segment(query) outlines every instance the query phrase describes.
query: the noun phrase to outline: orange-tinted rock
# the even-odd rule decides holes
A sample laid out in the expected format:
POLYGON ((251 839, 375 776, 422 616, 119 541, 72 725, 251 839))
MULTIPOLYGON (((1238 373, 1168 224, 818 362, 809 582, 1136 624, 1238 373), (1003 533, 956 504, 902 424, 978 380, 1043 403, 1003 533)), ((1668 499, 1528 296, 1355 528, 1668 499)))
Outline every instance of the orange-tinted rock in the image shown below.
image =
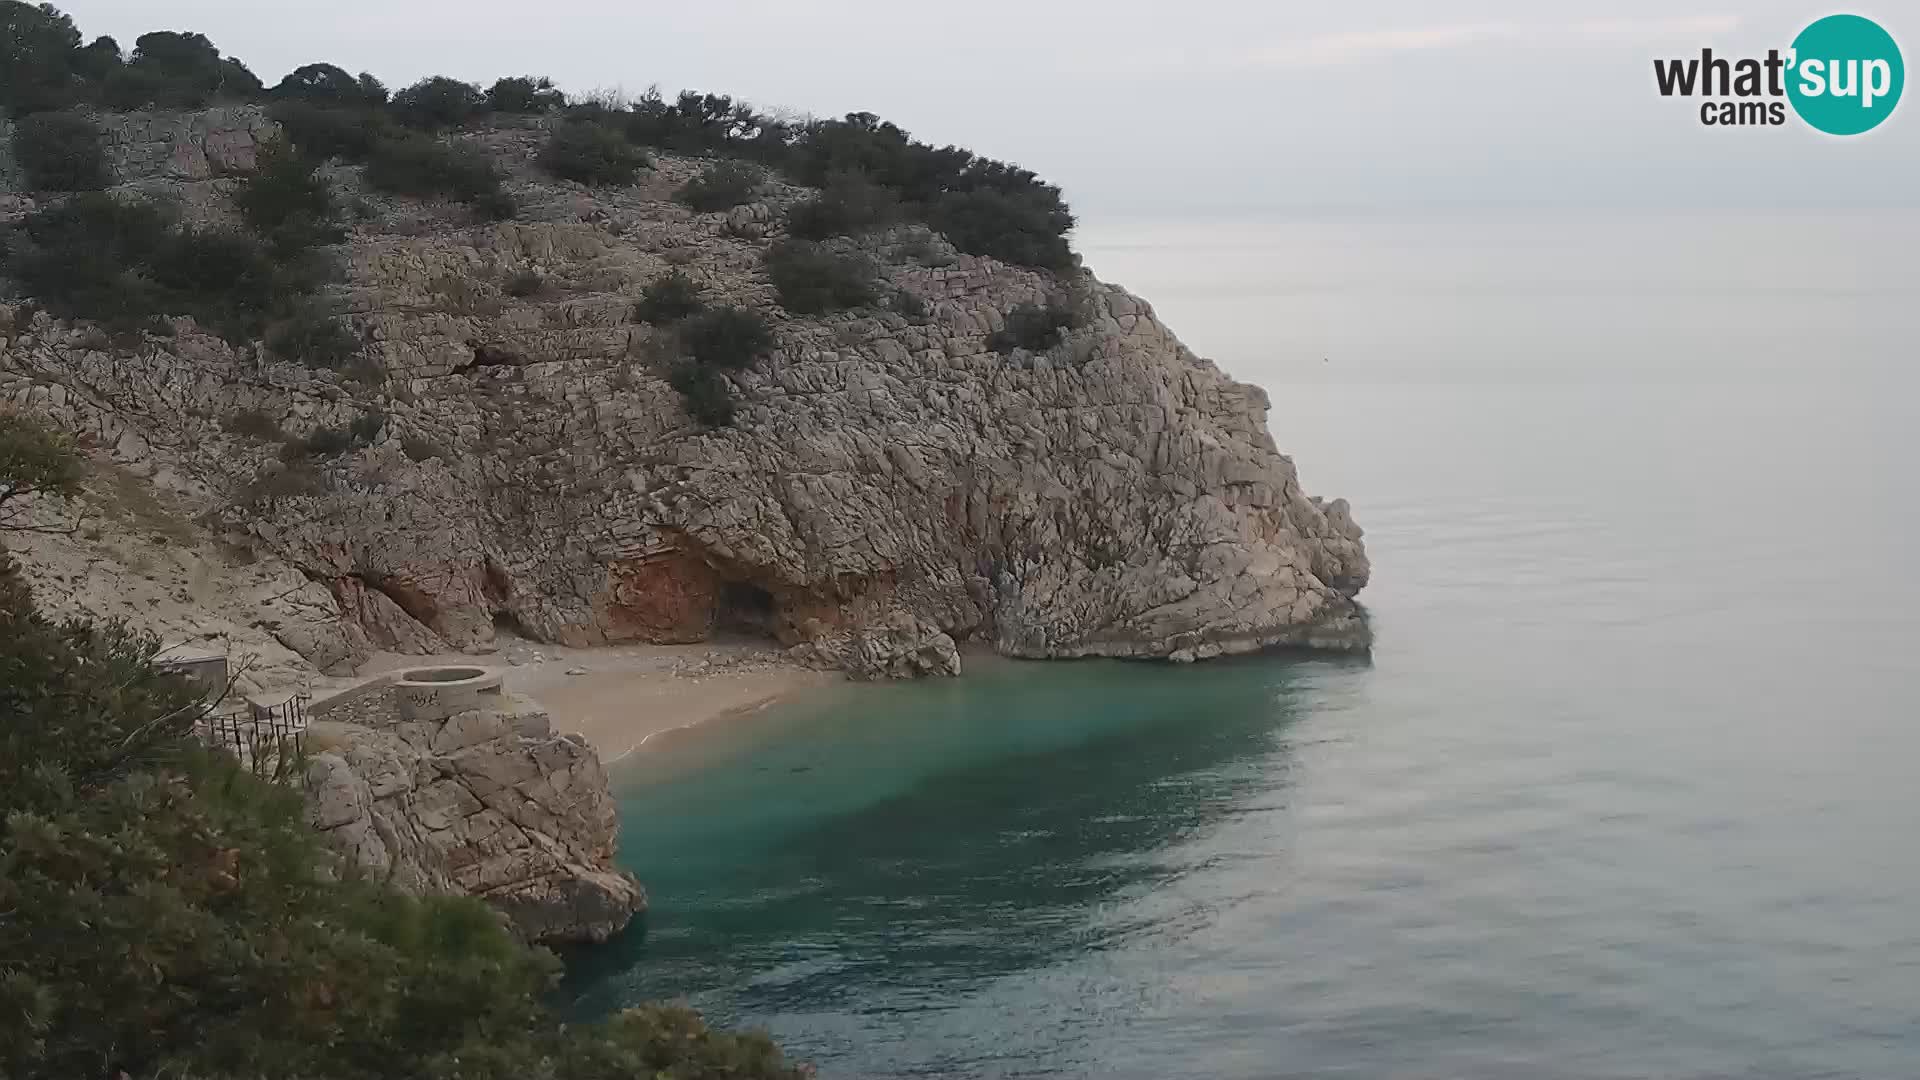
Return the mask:
POLYGON ((717 572, 697 556, 672 550, 641 558, 615 562, 608 566, 606 587, 594 602, 596 621, 606 641, 637 641, 658 644, 692 643, 707 640, 713 633, 719 602, 720 582, 717 572))

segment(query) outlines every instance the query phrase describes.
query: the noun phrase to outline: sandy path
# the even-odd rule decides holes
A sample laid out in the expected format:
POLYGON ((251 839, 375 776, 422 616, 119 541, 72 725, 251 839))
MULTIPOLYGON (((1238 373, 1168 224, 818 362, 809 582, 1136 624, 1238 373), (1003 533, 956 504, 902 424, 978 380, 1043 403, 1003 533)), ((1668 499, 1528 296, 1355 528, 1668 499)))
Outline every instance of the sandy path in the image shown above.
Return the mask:
MULTIPOLYGON (((762 707, 790 694, 840 681, 843 676, 796 666, 777 649, 760 642, 723 642, 684 646, 621 646, 575 649, 502 638, 498 652, 480 656, 457 654, 429 657, 380 654, 362 668, 359 678, 405 668, 444 664, 479 664, 504 670, 506 689, 528 696, 546 708, 558 730, 581 733, 609 763, 636 751, 653 735, 762 707)), ((331 688, 315 687, 323 697, 331 688)))

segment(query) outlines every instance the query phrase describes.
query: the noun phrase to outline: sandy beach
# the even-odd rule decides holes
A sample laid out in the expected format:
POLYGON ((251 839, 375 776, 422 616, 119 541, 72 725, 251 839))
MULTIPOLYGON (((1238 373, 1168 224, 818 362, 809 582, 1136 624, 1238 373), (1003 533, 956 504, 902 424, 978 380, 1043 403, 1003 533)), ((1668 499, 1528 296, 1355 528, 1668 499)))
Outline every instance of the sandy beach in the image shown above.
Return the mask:
MULTIPOLYGON (((609 764, 641 749, 653 735, 764 707, 791 694, 841 681, 842 675, 796 666, 775 645, 750 641, 713 642, 681 646, 642 645, 572 648, 502 638, 497 652, 489 655, 407 656, 381 653, 363 667, 357 680, 338 680, 342 686, 388 671, 438 664, 479 664, 504 670, 507 690, 532 698, 549 711, 557 730, 581 733, 609 764)), ((316 685, 321 697, 335 689, 316 685)))

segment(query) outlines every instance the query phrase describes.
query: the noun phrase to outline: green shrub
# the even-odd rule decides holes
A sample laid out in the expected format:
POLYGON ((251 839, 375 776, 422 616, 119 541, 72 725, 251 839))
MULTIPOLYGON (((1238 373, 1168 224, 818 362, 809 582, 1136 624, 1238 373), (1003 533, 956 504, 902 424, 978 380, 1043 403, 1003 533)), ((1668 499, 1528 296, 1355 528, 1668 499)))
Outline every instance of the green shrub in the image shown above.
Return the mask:
POLYGON ((836 173, 817 197, 796 205, 789 211, 788 228, 794 236, 811 240, 822 240, 835 236, 854 236, 893 224, 899 219, 901 212, 898 196, 874 183, 862 174, 836 173))
POLYGON ((1056 300, 1046 304, 1022 303, 1006 313, 1002 328, 989 336, 988 346, 996 352, 1009 354, 1017 350, 1044 351, 1059 343, 1066 331, 1080 327, 1083 321, 1073 307, 1056 300))
POLYGON ((471 146, 447 143, 423 136, 412 136, 385 141, 375 147, 366 170, 366 181, 378 190, 417 197, 473 202, 501 193, 501 176, 485 153, 471 146))
POLYGON ((72 18, 52 8, 20 3, 0 3, 0 102, 12 116, 22 116, 35 112, 68 108, 81 101, 86 87, 76 76, 75 61, 83 39, 72 18))
POLYGON ((576 120, 565 123, 552 134, 540 158, 540 165, 551 174, 561 179, 592 185, 630 185, 636 182, 639 169, 651 166, 645 155, 617 132, 600 123, 576 120))
POLYGON ((393 95, 391 105, 393 113, 400 122, 408 126, 432 132, 465 125, 486 112, 487 99, 477 86, 444 76, 434 76, 420 81, 393 95))
POLYGON ((512 297, 523 298, 535 296, 544 291, 546 283, 543 277, 537 272, 530 269, 523 269, 510 276, 503 286, 505 294, 512 297))
POLYGON ((642 299, 636 304, 635 315, 641 320, 654 325, 662 325, 693 315, 705 308, 701 287, 683 272, 676 270, 651 281, 643 291, 642 299))
POLYGON ((18 124, 14 138, 15 155, 25 174, 29 188, 34 190, 75 192, 104 190, 111 182, 101 144, 101 132, 91 120, 73 113, 40 113, 26 117, 18 124))
POLYGON ((356 78, 343 69, 328 63, 312 63, 297 68, 272 89, 271 96, 280 101, 301 101, 336 108, 380 107, 387 102, 387 91, 372 75, 364 74, 356 78))
POLYGON ((249 226, 269 243, 278 259, 291 259, 308 248, 339 243, 345 239, 345 230, 338 224, 338 212, 329 182, 316 174, 315 163, 278 139, 262 150, 255 172, 242 181, 233 198, 249 226))
POLYGON ((682 185, 675 193, 675 199, 698 212, 717 212, 750 202, 757 193, 765 178, 765 171, 753 163, 736 160, 723 160, 710 165, 700 174, 682 185))
POLYGON ((250 340, 264 330, 266 317, 278 298, 277 269, 262 244, 251 235, 227 230, 185 228, 170 234, 151 258, 147 271, 162 291, 155 313, 191 315, 199 323, 234 341, 250 340))
POLYGON ((679 393, 690 416, 697 422, 709 428, 725 427, 731 424, 735 411, 728 382, 717 369, 689 361, 675 365, 669 375, 669 383, 679 393))
POLYGON ((161 308, 159 290, 140 272, 167 240, 167 222, 158 209, 149 203, 122 201, 104 193, 86 193, 29 215, 8 246, 7 271, 25 291, 59 318, 96 320, 115 330, 137 329, 150 323, 161 308))
MULTIPOLYGON (((0 1076, 30 1080, 58 1077, 354 1077, 363 1080, 521 1080, 528 1077, 801 1080, 765 1038, 710 1031, 687 1009, 643 1006, 605 1023, 566 1022, 549 1009, 557 968, 549 954, 517 945, 490 910, 473 900, 406 896, 341 866, 310 827, 300 794, 193 740, 201 693, 150 662, 159 643, 115 627, 43 619, 15 567, 0 553, 0 1032, 0 1076)), ((45 286, 80 317, 167 311, 213 287, 248 294, 259 267, 259 244, 212 230, 172 231, 158 210, 88 193, 32 214, 9 239, 6 271, 21 283, 45 286)), ((194 34, 143 37, 131 77, 111 43, 79 51, 79 35, 58 11, 0 0, 0 105, 22 113, 23 90, 60 103, 96 100, 106 82, 145 100, 252 92, 259 84, 194 34)), ((18 430, 0 417, 0 501, 27 488, 71 494, 80 464, 57 438, 11 441, 18 430)), ((344 452, 373 422, 365 417, 348 431, 316 432, 287 453, 295 461, 244 489, 250 499, 294 498, 325 490, 311 456, 344 452)), ((731 418, 724 375, 702 366, 694 390, 704 422, 731 418)), ((281 266, 274 277, 279 309, 291 281, 315 281, 314 272, 281 266)), ((234 415, 234 427, 264 432, 266 417, 234 415)))
MULTIPOLYGON (((29 497, 70 498, 79 494, 85 469, 69 437, 34 418, 7 410, 0 410, 0 530, 6 530, 13 521, 13 509, 6 504, 29 497)), ((5 558, 0 548, 0 560, 5 558)))
POLYGON ((770 161, 783 154, 791 129, 757 113, 746 103, 724 95, 684 91, 672 102, 666 102, 658 92, 652 91, 633 103, 625 118, 627 135, 636 143, 689 154, 728 154, 770 161))
POLYGON ((810 124, 793 142, 784 167, 798 182, 824 185, 838 172, 858 172, 897 194, 910 210, 941 231, 961 250, 1058 272, 1071 270, 1073 263, 1065 237, 1075 223, 1058 187, 1044 183, 1032 172, 951 146, 938 148, 910 139, 905 131, 868 113, 810 124))
POLYGON ((874 282, 875 270, 867 260, 859 256, 834 253, 816 244, 802 240, 788 240, 774 246, 766 256, 767 269, 782 306, 793 314, 819 314, 873 304, 877 298, 874 282))
POLYGON ((260 409, 245 409, 230 414, 222 424, 223 429, 230 433, 263 441, 278 441, 284 439, 284 434, 278 422, 260 409))
POLYGON ((204 108, 217 99, 244 101, 258 99, 265 91, 257 77, 236 59, 224 58, 209 39, 198 33, 156 32, 140 36, 127 63, 114 67, 100 88, 99 97, 114 109, 124 111, 142 109, 189 110, 204 108))
POLYGON ((928 221, 963 252, 988 256, 1009 263, 1064 273, 1074 269, 1074 259, 1065 235, 1073 226, 1073 218, 1055 196, 1004 193, 990 189, 943 194, 931 207, 928 221))
POLYGON ((269 115, 281 126, 283 136, 305 155, 316 160, 338 159, 362 164, 371 158, 377 145, 397 134, 397 129, 386 113, 375 108, 362 106, 334 106, 319 102, 294 98, 277 101, 269 108, 269 115))
POLYGON ((523 76, 503 78, 496 81, 486 93, 486 105, 489 111, 502 114, 538 114, 566 107, 566 95, 557 89, 550 78, 523 76))
POLYGON ((304 364, 313 368, 342 371, 348 368, 359 351, 359 343, 344 320, 324 303, 310 300, 299 304, 268 331, 264 342, 268 350, 283 359, 304 364))
POLYGON ((699 365, 718 369, 739 370, 750 366, 774 344, 772 330, 764 318, 752 310, 736 307, 724 307, 703 313, 687 321, 681 330, 681 340, 691 359, 699 365))

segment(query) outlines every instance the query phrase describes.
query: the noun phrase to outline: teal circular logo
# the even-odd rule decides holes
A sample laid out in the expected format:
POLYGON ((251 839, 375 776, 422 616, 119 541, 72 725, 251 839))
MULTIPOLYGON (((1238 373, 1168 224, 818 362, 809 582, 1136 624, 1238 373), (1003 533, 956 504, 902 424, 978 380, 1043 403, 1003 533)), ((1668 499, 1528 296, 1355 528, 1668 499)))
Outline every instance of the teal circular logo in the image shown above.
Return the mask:
POLYGON ((1892 36, 1874 21, 1857 15, 1841 14, 1824 17, 1806 27, 1793 41, 1787 92, 1795 112, 1813 128, 1832 135, 1857 135, 1878 126, 1894 111, 1904 87, 1904 66, 1900 51, 1892 36))

